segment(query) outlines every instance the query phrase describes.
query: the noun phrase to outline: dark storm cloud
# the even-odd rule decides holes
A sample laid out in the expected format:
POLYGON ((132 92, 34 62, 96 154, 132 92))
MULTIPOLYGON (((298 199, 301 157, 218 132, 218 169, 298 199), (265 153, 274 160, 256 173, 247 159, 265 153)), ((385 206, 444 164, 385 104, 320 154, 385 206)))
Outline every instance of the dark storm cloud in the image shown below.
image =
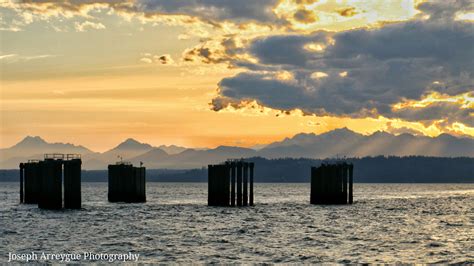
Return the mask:
POLYGON ((205 19, 222 21, 223 20, 229 20, 241 22, 246 21, 271 22, 275 22, 277 19, 272 9, 278 2, 278 0, 261 0, 257 1, 253 0, 240 0, 238 1, 232 0, 156 0, 139 0, 135 2, 139 10, 148 13, 181 14, 195 16, 205 19))
POLYGON ((419 4, 417 8, 424 13, 430 15, 430 20, 451 20, 455 17, 457 12, 461 11, 466 13, 474 11, 474 1, 470 0, 462 0, 444 1, 440 0, 438 1, 429 1, 419 4))
POLYGON ((267 37, 254 41, 248 49, 259 61, 259 66, 249 64, 252 70, 276 68, 292 72, 296 80, 291 83, 277 80, 269 74, 254 74, 248 73, 225 79, 219 85, 222 95, 235 101, 246 99, 254 99, 269 107, 280 109, 290 109, 299 108, 306 112, 315 113, 327 113, 346 116, 384 115, 388 117, 397 117, 409 120, 429 120, 444 119, 463 122, 473 126, 472 109, 460 109, 459 105, 447 104, 437 104, 424 109, 393 111, 391 106, 406 99, 419 100, 430 91, 434 91, 450 95, 455 95, 472 91, 474 86, 474 23, 454 20, 457 11, 473 5, 469 1, 460 1, 448 6, 441 2, 437 5, 432 3, 421 5, 420 9, 431 14, 430 19, 426 20, 422 19, 395 24, 390 24, 378 29, 360 29, 337 33, 317 32, 310 35, 288 35, 267 37), (327 48, 321 52, 304 48, 313 43, 323 43, 327 48), (328 77, 311 78, 312 72, 325 72, 328 77))
POLYGON ((267 37, 254 41, 249 50, 254 55, 258 58, 260 63, 270 65, 289 65, 297 67, 309 66, 314 63, 314 61, 322 55, 312 52, 311 52, 304 48, 305 45, 314 42, 325 42, 329 34, 324 32, 320 32, 309 36, 301 35, 287 35, 267 37))
POLYGON ((221 95, 228 98, 245 100, 246 99, 251 99, 258 98, 261 103, 265 105, 270 105, 277 106, 278 109, 288 109, 293 107, 295 103, 302 102, 304 101, 306 96, 300 88, 289 83, 285 83, 272 79, 266 79, 267 75, 247 73, 243 73, 231 78, 226 78, 221 81, 219 85, 221 89, 221 95), (233 90, 237 85, 240 90, 233 90))
POLYGON ((213 22, 217 27, 219 22, 227 20, 239 23, 253 22, 268 23, 277 23, 279 20, 273 12, 273 8, 278 4, 279 0, 241 0, 237 1, 233 0, 67 0, 63 1, 51 0, 21 0, 10 5, 16 6, 25 10, 40 13, 45 13, 50 11, 69 12, 74 12, 79 13, 85 8, 96 4, 100 4, 114 9, 114 10, 132 15, 144 15, 148 17, 158 15, 184 15, 196 17, 204 21, 213 22))

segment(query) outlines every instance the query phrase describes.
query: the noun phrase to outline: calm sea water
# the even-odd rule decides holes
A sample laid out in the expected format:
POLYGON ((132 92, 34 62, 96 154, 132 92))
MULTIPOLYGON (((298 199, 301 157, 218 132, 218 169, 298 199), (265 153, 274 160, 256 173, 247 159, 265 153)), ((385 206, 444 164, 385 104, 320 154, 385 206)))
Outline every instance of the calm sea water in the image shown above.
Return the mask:
POLYGON ((83 209, 78 211, 51 211, 39 210, 33 205, 18 205, 18 183, 0 183, 0 262, 8 261, 8 253, 46 252, 55 253, 121 253, 134 252, 140 254, 139 262, 178 262, 225 263, 248 262, 289 263, 337 262, 341 263, 358 262, 381 262, 474 263, 474 184, 355 184, 355 204, 346 206, 309 206, 309 184, 255 184, 255 206, 246 208, 231 208, 207 207, 207 183, 147 183, 147 204, 113 204, 107 202, 107 183, 83 183, 83 209))

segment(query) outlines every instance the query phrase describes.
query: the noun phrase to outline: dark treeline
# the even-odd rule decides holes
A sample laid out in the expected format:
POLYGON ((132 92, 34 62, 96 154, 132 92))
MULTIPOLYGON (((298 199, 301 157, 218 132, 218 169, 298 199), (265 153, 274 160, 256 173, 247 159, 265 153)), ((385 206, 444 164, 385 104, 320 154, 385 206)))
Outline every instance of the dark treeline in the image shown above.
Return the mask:
MULTIPOLYGON (((474 158, 461 157, 455 158, 433 157, 414 156, 402 157, 391 156, 387 157, 383 156, 375 156, 377 157, 347 158, 346 161, 354 163, 354 182, 365 183, 474 183, 474 158)), ((254 158, 250 160, 256 163, 255 174, 257 182, 310 182, 310 167, 319 165, 323 162, 333 162, 336 160, 302 159, 292 159, 290 158, 269 160, 261 158, 254 158)))
MULTIPOLYGON (((474 158, 460 157, 455 158, 415 156, 401 157, 389 156, 391 157, 377 156, 375 157, 351 158, 345 159, 354 164, 354 182, 373 183, 474 183, 474 158)), ((282 158, 284 159, 267 159, 259 157, 247 159, 255 164, 255 182, 309 182, 311 166, 317 166, 324 162, 332 162, 332 160, 282 158)), ((154 182, 207 182, 207 166, 206 168, 187 170, 147 169, 147 181, 154 182)), ((107 170, 82 170, 82 182, 107 182, 107 170)), ((0 181, 19 181, 19 175, 18 170, 0 170, 0 181)))

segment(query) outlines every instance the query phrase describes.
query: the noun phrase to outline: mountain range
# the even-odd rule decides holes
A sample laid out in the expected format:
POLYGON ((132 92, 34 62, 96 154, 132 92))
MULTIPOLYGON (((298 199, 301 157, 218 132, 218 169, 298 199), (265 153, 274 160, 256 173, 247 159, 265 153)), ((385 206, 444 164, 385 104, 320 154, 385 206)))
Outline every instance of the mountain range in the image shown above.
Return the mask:
POLYGON ((181 169, 200 168, 212 163, 218 163, 230 158, 243 158, 260 156, 268 159, 281 158, 308 158, 319 159, 341 157, 357 157, 382 155, 407 156, 412 155, 454 157, 474 157, 474 139, 467 137, 457 137, 447 134, 443 134, 436 137, 418 136, 407 134, 394 135, 386 132, 376 132, 371 135, 362 135, 345 128, 341 128, 321 134, 301 133, 289 138, 269 144, 259 149, 228 146, 221 146, 211 149, 193 149, 173 145, 156 147, 130 138, 124 141, 115 147, 103 153, 95 152, 85 147, 67 143, 49 143, 37 136, 33 137, 29 136, 10 148, 0 149, 0 169, 16 169, 19 163, 32 159, 41 159, 44 153, 78 153, 82 155, 83 169, 106 169, 108 164, 123 160, 138 164, 142 161, 146 167, 150 169, 166 168, 171 169, 181 169))

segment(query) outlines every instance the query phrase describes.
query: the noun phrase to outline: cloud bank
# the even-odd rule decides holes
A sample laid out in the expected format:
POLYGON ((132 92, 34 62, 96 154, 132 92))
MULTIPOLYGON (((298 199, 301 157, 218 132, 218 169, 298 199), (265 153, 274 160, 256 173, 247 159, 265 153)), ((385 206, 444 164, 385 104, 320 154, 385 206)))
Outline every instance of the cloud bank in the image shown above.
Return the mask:
MULTIPOLYGON (((14 10, 22 18, 6 25, 7 15, 0 24, 0 29, 20 30, 22 26, 37 20, 52 17, 70 18, 80 16, 85 22, 76 22, 75 27, 77 31, 106 28, 99 22, 91 19, 92 10, 105 10, 130 18, 138 18, 145 22, 167 21, 171 23, 190 25, 196 28, 182 35, 182 39, 188 39, 189 35, 200 36, 200 44, 183 51, 181 62, 205 64, 221 64, 244 70, 235 76, 222 79, 218 85, 218 96, 212 100, 212 109, 218 111, 230 106, 241 109, 250 102, 283 111, 298 109, 307 114, 354 117, 385 117, 446 127, 459 122, 474 128, 474 25, 472 20, 459 20, 459 14, 474 13, 474 2, 470 0, 442 1, 430 1, 417 6, 419 13, 415 18, 402 21, 392 19, 388 22, 377 21, 367 27, 341 31, 324 31, 319 28, 305 28, 305 25, 315 25, 326 18, 334 15, 343 20, 358 19, 373 16, 359 7, 339 6, 329 13, 316 8, 318 1, 310 0, 144 0, 70 0, 64 1, 42 0, 30 0, 14 1, 0 2, 0 8, 14 10), (218 30, 219 34, 215 35, 202 29, 202 24, 218 30)), ((145 56, 140 59, 143 63, 175 64, 171 56, 166 54, 158 56, 145 56)))
POLYGON ((461 122, 472 127, 474 123, 474 105, 459 104, 456 97, 467 97, 473 102, 474 92, 474 26, 472 22, 454 20, 458 11, 474 10, 472 1, 458 1, 454 4, 434 3, 425 3, 418 7, 423 13, 416 19, 405 22, 389 24, 376 29, 358 29, 336 33, 321 31, 314 32, 308 35, 300 34, 289 34, 259 38, 251 43, 246 50, 256 58, 258 63, 244 63, 236 61, 235 64, 248 70, 233 77, 223 79, 219 84, 219 96, 213 100, 214 109, 219 110, 232 103, 256 100, 259 104, 281 110, 301 109, 308 114, 346 116, 355 117, 378 116, 430 123, 442 121, 446 123, 461 122), (430 97, 435 92, 452 98, 452 101, 433 101, 424 107, 405 105, 401 108, 393 108, 398 102, 419 101, 430 97), (291 73, 292 79, 279 79, 277 73, 284 71, 291 73), (429 15, 428 19, 422 15, 429 15))

